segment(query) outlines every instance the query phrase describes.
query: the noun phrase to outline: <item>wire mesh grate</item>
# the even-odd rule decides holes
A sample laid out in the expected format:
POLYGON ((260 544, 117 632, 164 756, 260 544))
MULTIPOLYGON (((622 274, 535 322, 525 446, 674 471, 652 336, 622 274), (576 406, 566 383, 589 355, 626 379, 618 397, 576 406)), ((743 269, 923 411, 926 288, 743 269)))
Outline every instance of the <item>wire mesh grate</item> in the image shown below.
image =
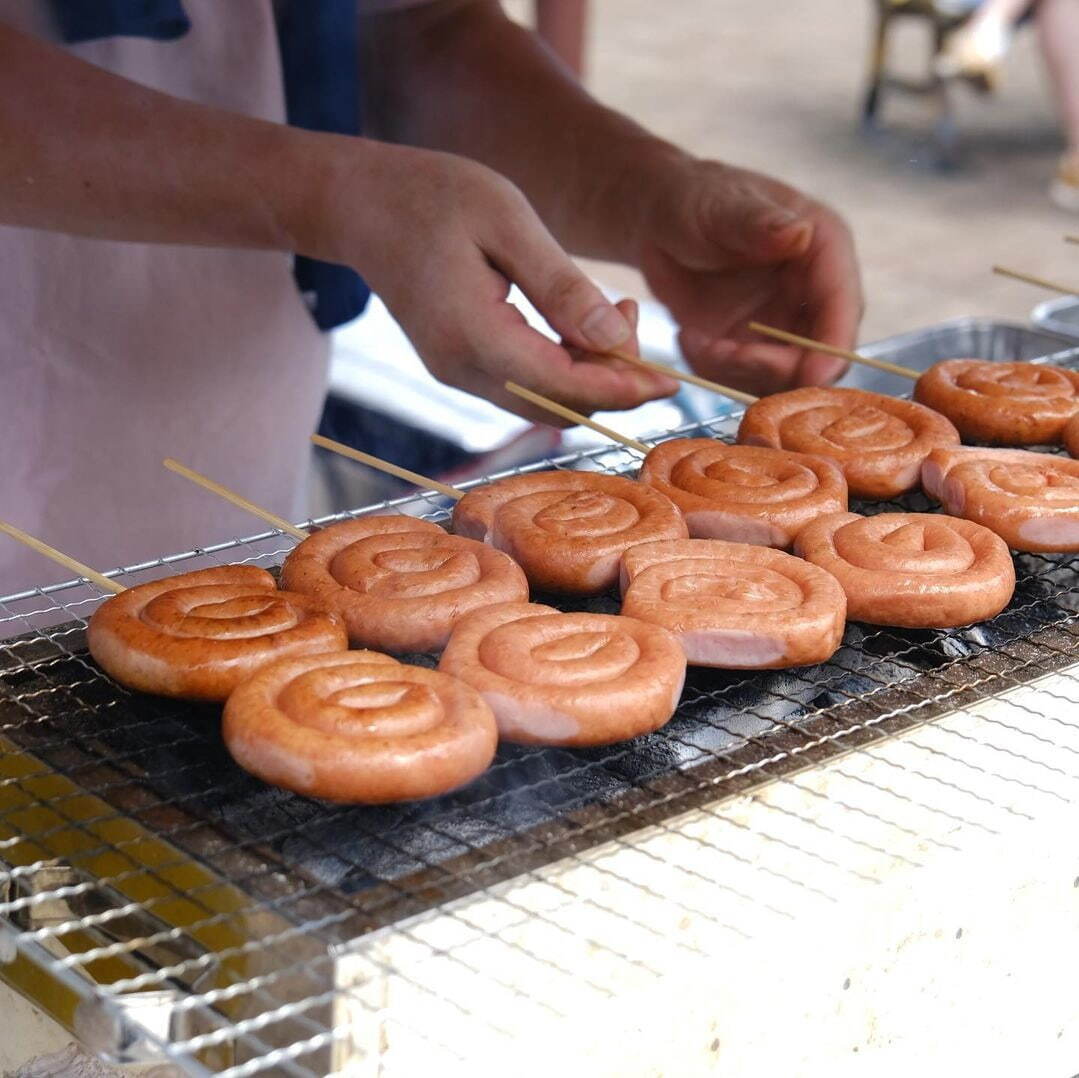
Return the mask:
MULTIPOLYGON (((193 1072, 325 1074, 328 1060, 363 1057, 383 1049, 356 1041, 356 1014, 386 1021, 386 1003, 372 986, 411 963, 446 962, 456 979, 452 989, 410 973, 410 983, 436 1004, 476 1019, 463 986, 475 982, 504 993, 503 1005, 481 1019, 497 1033, 513 1036, 516 1008, 568 1015, 581 992, 611 997, 622 985, 662 975, 672 949, 706 953, 706 943, 672 941, 663 918, 691 917, 721 939, 748 926, 721 920, 699 887, 738 888, 726 866, 749 865, 735 838, 722 850, 679 830, 672 821, 692 809, 711 812, 726 799, 848 753, 868 753, 883 739, 1073 664, 1079 627, 1079 561, 1072 556, 1017 556, 1018 588, 1008 609, 988 623, 947 632, 883 629, 852 623, 836 656, 818 667, 781 671, 691 670, 675 719, 654 735, 600 750, 502 747, 491 770, 463 791, 426 802, 374 808, 333 806, 268 787, 236 768, 222 746, 215 708, 131 694, 102 675, 85 653, 85 622, 103 596, 80 582, 0 599, 0 718, 7 751, 0 777, 0 857, 9 864, 0 909, 21 952, 57 973, 113 1032, 102 1041, 115 1053, 132 1020, 117 1026, 119 1008, 155 989, 175 992, 166 1027, 138 1026, 147 1043, 193 1072), (633 846, 639 875, 608 867, 596 850, 620 847, 648 828, 684 848, 684 861, 633 846), (582 934, 569 910, 617 916, 618 937, 582 934), (565 861, 587 866, 594 889, 562 884, 544 868, 565 861), (676 896, 650 882, 651 856, 685 886, 676 896), (524 992, 514 969, 522 963, 543 975, 524 992), (483 896, 483 919, 473 920, 468 899, 483 896), (587 958, 599 952, 605 956, 602 975, 587 958), (550 944, 537 948, 524 924, 550 944)), ((125 585, 212 564, 278 565, 292 542, 269 532, 119 571, 125 585)), ((1076 772, 1070 725, 1058 736, 1044 724, 1004 751, 1024 768, 1020 783, 1044 798, 1064 798, 1062 781, 1076 772)), ((632 473, 638 458, 623 448, 604 448, 534 465, 632 473)), ((443 500, 425 494, 375 507, 445 521, 443 500)), ((675 433, 732 440, 738 417, 726 415, 675 433)), ((780 880, 807 901, 830 900, 807 876, 780 880)), ((929 509, 921 494, 896 503, 854 506, 858 512, 929 509)), ((976 756, 957 731, 949 754, 974 769, 976 756)), ((574 607, 616 613, 616 599, 602 596, 574 607)), ((401 1034, 430 1040, 431 1028, 401 1034)))

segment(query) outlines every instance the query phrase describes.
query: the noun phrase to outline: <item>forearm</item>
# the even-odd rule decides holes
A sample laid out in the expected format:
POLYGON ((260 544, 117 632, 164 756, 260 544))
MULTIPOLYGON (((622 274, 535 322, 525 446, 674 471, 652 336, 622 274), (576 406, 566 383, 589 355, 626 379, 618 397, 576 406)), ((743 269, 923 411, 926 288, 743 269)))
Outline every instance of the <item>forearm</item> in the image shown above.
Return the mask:
POLYGON ((575 253, 631 263, 638 253, 632 223, 644 216, 638 201, 660 185, 644 182, 650 172, 661 174, 681 158, 680 152, 626 118, 596 103, 527 31, 506 18, 497 3, 490 0, 439 0, 367 20, 364 36, 367 50, 369 121, 373 134, 397 142, 440 149, 477 159, 504 174, 520 186, 559 241, 575 253))
POLYGON ((336 151, 331 139, 174 98, 108 73, 49 44, 0 26, 0 223, 119 240, 291 250, 319 246, 315 207, 336 151))

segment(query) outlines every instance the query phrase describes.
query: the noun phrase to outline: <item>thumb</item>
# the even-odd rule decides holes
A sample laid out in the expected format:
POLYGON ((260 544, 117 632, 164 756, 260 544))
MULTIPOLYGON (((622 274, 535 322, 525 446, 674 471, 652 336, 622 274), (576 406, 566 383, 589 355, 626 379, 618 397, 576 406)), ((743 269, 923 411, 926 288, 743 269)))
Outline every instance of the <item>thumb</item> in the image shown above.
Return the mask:
POLYGON ((566 344, 583 350, 602 353, 627 344, 635 331, 624 313, 607 299, 599 288, 577 266, 563 250, 534 213, 517 215, 511 229, 500 230, 485 247, 485 254, 504 276, 516 284, 566 344))
POLYGON ((727 251, 752 263, 767 264, 803 255, 813 240, 813 222, 796 208, 784 203, 757 183, 735 180, 723 190, 711 190, 708 194, 710 205, 702 217, 711 233, 710 239, 727 251))

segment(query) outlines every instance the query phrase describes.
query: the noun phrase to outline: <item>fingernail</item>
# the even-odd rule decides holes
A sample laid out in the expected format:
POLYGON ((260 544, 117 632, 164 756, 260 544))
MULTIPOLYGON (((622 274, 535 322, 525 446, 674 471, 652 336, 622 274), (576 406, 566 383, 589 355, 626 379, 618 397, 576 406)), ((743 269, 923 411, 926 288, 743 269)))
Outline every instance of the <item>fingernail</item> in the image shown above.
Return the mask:
POLYGON ((625 318, 613 305, 601 305, 594 308, 583 320, 580 327, 582 334, 591 345, 601 350, 610 349, 624 342, 631 335, 631 329, 625 318))
POLYGON ((770 231, 777 232, 787 229, 791 226, 799 219, 797 214, 788 210, 781 210, 768 216, 764 223, 764 227, 770 231))

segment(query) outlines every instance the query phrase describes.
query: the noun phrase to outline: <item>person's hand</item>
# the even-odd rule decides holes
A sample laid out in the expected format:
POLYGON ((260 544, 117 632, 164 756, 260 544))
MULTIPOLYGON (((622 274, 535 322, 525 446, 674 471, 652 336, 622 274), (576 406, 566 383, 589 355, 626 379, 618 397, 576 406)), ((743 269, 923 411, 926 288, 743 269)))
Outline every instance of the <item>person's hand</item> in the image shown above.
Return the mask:
MULTIPOLYGON (((636 307, 613 306, 556 243, 516 186, 482 165, 443 153, 383 146, 373 177, 367 160, 358 179, 368 200, 334 237, 332 257, 358 268, 398 320, 431 373, 442 382, 485 398, 536 422, 564 424, 503 389, 508 379, 583 412, 627 409, 677 391, 677 382, 601 355, 610 347, 635 348, 636 307), (510 284, 516 284, 562 338, 562 346, 534 330, 507 300, 510 284)), ((347 183, 340 188, 338 205, 355 205, 347 183)))
POLYGON ((679 343, 689 364, 703 376, 758 394, 833 381, 845 371, 845 362, 822 353, 811 353, 772 341, 746 329, 747 322, 757 321, 843 348, 852 347, 862 312, 861 286, 851 236, 844 222, 830 209, 763 175, 711 162, 683 159, 669 169, 645 203, 639 235, 639 265, 655 295, 669 308, 680 327, 679 343))

